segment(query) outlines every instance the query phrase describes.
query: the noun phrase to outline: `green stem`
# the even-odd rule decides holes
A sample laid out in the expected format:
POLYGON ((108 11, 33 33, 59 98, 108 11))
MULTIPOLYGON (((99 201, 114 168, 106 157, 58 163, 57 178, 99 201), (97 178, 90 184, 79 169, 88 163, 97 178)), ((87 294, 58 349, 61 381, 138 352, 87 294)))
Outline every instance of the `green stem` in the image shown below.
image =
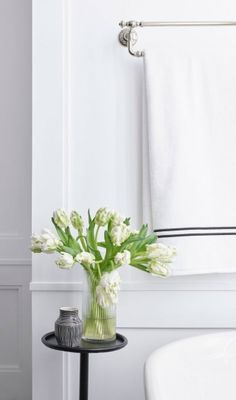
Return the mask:
POLYGON ((98 225, 96 229, 95 235, 95 239, 96 245, 97 246, 98 233, 99 233, 100 226, 98 225))
POLYGON ((87 310, 86 314, 83 319, 83 335, 85 339, 96 340, 113 340, 115 336, 115 327, 116 329, 115 315, 112 314, 110 308, 103 308, 97 303, 96 298, 96 294, 97 280, 91 271, 88 279, 89 289, 89 293, 86 294, 90 296, 89 302, 89 306, 87 310))
POLYGON ((135 262, 131 261, 130 266, 132 266, 143 271, 148 272, 145 266, 141 265, 137 263, 137 265, 135 262))
POLYGON ((102 277, 100 267, 98 263, 97 266, 99 277, 101 280, 101 275, 102 277))
POLYGON ((87 249, 87 245, 84 237, 81 233, 81 232, 78 231, 79 235, 77 236, 76 240, 80 240, 82 246, 85 251, 89 250, 87 249))

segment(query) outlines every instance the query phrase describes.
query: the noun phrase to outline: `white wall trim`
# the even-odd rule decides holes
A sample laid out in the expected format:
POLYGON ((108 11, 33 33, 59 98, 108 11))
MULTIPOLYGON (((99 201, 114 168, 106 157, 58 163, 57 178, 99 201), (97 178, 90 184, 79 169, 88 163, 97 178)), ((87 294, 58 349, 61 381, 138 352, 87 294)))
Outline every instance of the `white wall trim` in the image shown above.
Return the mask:
POLYGON ((21 370, 19 366, 20 365, 0 365, 0 373, 10 372, 9 373, 21 372, 21 370))
POLYGON ((31 282, 30 285, 30 289, 32 292, 37 291, 81 291, 82 289, 82 282, 64 282, 56 281, 52 282, 31 282))
POLYGON ((62 142, 63 162, 63 172, 62 181, 63 189, 62 193, 63 199, 63 207, 67 210, 69 210, 70 184, 70 153, 69 155, 70 147, 70 100, 70 87, 69 46, 69 3, 67 0, 63 0, 62 7, 62 73, 62 115, 62 136, 63 144, 62 142))
POLYGON ((2 232, 1 234, 0 232, 0 240, 9 240, 24 239, 24 236, 21 235, 17 232, 6 233, 2 232))
POLYGON ((19 266, 31 266, 32 264, 32 263, 31 259, 19 258, 0 258, 0 266, 19 266))
MULTIPOLYGON (((188 282, 173 279, 172 281, 152 282, 137 281, 123 282, 121 285, 121 291, 140 292, 149 291, 236 291, 236 282, 228 277, 229 278, 225 279, 220 278, 219 280, 216 279, 211 282, 205 281, 202 279, 198 280, 195 276, 195 280, 188 279, 188 282)), ((65 281, 64 282, 58 281, 47 281, 39 282, 35 281, 30 283, 30 291, 82 291, 82 287, 83 285, 82 281, 77 281, 73 282, 65 281)))

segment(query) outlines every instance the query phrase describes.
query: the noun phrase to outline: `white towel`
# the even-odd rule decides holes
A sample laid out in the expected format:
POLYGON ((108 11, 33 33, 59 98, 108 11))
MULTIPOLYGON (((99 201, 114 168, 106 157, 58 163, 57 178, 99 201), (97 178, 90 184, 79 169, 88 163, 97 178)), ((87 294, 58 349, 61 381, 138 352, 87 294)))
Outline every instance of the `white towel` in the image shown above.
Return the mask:
POLYGON ((146 94, 147 130, 145 137, 147 141, 147 157, 144 157, 144 194, 146 211, 151 211, 151 221, 153 229, 157 232, 161 242, 177 246, 178 255, 173 266, 173 275, 180 275, 224 272, 236 272, 236 54, 235 47, 227 48, 188 47, 177 50, 160 46, 159 48, 145 50, 144 62, 146 94))

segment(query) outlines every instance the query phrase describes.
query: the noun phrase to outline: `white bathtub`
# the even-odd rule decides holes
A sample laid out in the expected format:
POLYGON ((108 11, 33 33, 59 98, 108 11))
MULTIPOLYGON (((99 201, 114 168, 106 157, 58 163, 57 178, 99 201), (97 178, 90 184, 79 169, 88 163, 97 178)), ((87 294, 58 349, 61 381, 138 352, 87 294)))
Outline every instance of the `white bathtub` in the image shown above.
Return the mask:
POLYGON ((236 331, 223 332, 193 337, 171 343, 153 352, 146 362, 145 369, 145 380, 146 400, 236 400, 236 331))

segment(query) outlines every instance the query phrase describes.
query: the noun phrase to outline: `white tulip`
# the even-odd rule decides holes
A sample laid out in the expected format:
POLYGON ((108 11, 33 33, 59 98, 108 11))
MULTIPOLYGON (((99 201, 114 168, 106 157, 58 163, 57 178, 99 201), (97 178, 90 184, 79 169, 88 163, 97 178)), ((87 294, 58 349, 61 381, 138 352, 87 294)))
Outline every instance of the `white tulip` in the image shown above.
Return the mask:
POLYGON ((37 253, 37 252, 52 253, 57 250, 58 247, 61 243, 59 239, 55 236, 56 235, 47 229, 44 229, 41 235, 37 234, 33 234, 31 240, 31 251, 37 253))
POLYGON ((117 253, 114 259, 116 265, 120 266, 125 265, 129 265, 131 260, 131 255, 130 251, 126 250, 125 250, 122 252, 117 253))
POLYGON ((83 226, 84 224, 82 218, 78 213, 78 212, 74 210, 74 211, 71 212, 70 217, 71 222, 73 227, 79 231, 82 231, 83 230, 83 226))
POLYGON ((105 272, 102 276, 100 282, 101 285, 105 287, 109 286, 114 287, 118 287, 119 290, 119 285, 121 281, 119 273, 116 269, 110 272, 105 272))
POLYGON ((170 275, 170 271, 169 266, 163 263, 161 263, 157 260, 153 259, 154 260, 151 260, 147 268, 147 271, 154 275, 161 277, 166 277, 170 275))
POLYGON ((129 226, 125 225, 127 224, 122 223, 122 224, 114 226, 111 230, 111 232, 110 234, 112 243, 116 246, 119 246, 130 236, 131 232, 129 226))
POLYGON ((159 243, 152 243, 154 244, 147 245, 146 248, 146 254, 150 261, 147 267, 147 271, 154 275, 157 275, 161 277, 165 277, 169 275, 170 274, 170 270, 169 265, 171 263, 173 258, 176 254, 176 248, 159 243))
POLYGON ((42 251, 42 244, 41 235, 34 233, 33 233, 31 237, 31 251, 35 253, 41 253, 42 251))
POLYGON ((56 264, 60 267, 58 268, 67 269, 71 269, 74 264, 74 260, 73 256, 67 253, 63 252, 62 251, 61 256, 57 261, 56 259, 56 264))
POLYGON ((101 286, 97 286, 96 289, 96 300, 100 307, 105 308, 106 308, 112 305, 113 304, 111 298, 109 294, 107 294, 105 289, 101 286))
POLYGON ((118 271, 115 270, 109 273, 107 272, 103 274, 99 283, 96 289, 96 298, 98 303, 102 308, 106 308, 111 306, 117 303, 118 299, 118 292, 120 288, 120 284, 121 280, 118 271))
POLYGON ((55 223, 62 229, 64 229, 69 226, 70 221, 68 216, 65 211, 61 209, 58 209, 53 212, 53 218, 55 223))
POLYGON ((118 225, 122 224, 125 219, 125 217, 124 217, 117 212, 115 211, 111 211, 110 214, 110 219, 112 223, 113 227, 114 225, 118 225))
POLYGON ((59 239, 55 236, 55 234, 46 229, 45 228, 41 236, 42 244, 42 251, 45 253, 51 253, 55 251, 60 244, 62 244, 59 239))
POLYGON ((75 259, 78 263, 83 264, 86 266, 90 266, 95 260, 95 259, 94 255, 88 252, 82 251, 80 254, 79 252, 75 258, 75 259))
POLYGON ((159 259, 160 261, 167 262, 172 260, 173 256, 177 255, 176 254, 176 249, 175 247, 167 246, 163 244, 159 243, 155 243, 146 246, 147 257, 152 260, 153 259, 159 259))
POLYGON ((95 219, 95 223, 99 226, 104 226, 109 222, 110 216, 110 210, 107 208, 101 208, 96 212, 95 219))

